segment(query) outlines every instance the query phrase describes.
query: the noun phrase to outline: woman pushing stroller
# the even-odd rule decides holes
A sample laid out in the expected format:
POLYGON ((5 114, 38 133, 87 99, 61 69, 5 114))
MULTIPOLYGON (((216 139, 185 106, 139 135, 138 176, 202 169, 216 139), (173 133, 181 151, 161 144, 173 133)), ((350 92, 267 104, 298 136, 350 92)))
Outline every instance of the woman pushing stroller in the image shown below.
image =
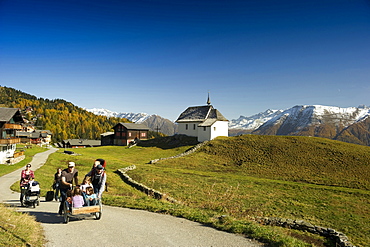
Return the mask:
POLYGON ((21 191, 20 198, 21 205, 23 208, 24 204, 24 197, 27 192, 29 187, 29 183, 35 178, 34 173, 30 168, 31 168, 31 164, 27 164, 25 170, 22 170, 21 174, 20 187, 21 191))

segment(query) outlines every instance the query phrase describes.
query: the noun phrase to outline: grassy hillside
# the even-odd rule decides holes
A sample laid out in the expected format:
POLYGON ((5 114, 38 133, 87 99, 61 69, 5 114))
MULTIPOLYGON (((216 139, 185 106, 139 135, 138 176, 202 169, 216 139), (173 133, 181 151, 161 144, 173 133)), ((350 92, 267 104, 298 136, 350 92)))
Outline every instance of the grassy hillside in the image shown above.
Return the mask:
POLYGON ((368 147, 351 144, 320 138, 299 137, 293 136, 288 137, 248 135, 239 137, 227 138, 220 138, 211 143, 203 148, 201 152, 208 155, 212 155, 217 165, 222 165, 227 172, 236 172, 255 177, 307 183, 328 185, 370 190, 370 148, 368 147))
POLYGON ((153 140, 146 146, 137 146, 129 149, 124 147, 103 147, 72 150, 81 155, 70 156, 60 152, 53 154, 45 166, 36 172, 36 176, 41 183, 44 194, 51 184, 52 177, 57 167, 66 165, 67 161, 75 161, 81 174, 87 173, 95 158, 103 158, 107 160, 109 191, 104 194, 104 203, 111 205, 138 208, 181 216, 229 231, 243 233, 267 242, 274 246, 307 246, 296 240, 292 236, 302 239, 317 246, 323 246, 324 240, 308 234, 274 227, 260 226, 250 221, 258 217, 280 217, 307 221, 313 224, 333 228, 346 234, 356 246, 366 246, 370 241, 370 202, 369 159, 370 147, 350 144, 320 138, 246 135, 241 137, 218 138, 210 142, 198 151, 186 157, 166 160, 156 164, 148 164, 149 160, 173 156, 186 150, 192 146, 169 146, 162 143, 175 143, 164 139, 160 139, 161 148, 157 147, 153 140), (136 164, 137 169, 127 173, 133 178, 182 202, 181 206, 151 199, 123 183, 115 171, 119 168, 125 167, 136 164), (222 222, 217 219, 222 215, 227 215, 222 222))
POLYGON ((229 215, 238 219, 246 219, 257 216, 263 216, 284 217, 294 219, 303 219, 314 224, 333 228, 345 232, 358 246, 366 246, 370 239, 365 232, 370 232, 370 147, 351 144, 319 138, 246 135, 241 137, 218 138, 211 142, 194 154, 183 158, 164 161, 155 165, 145 164, 138 169, 129 173, 132 177, 159 190, 167 192, 173 197, 184 202, 191 207, 210 209, 229 215))

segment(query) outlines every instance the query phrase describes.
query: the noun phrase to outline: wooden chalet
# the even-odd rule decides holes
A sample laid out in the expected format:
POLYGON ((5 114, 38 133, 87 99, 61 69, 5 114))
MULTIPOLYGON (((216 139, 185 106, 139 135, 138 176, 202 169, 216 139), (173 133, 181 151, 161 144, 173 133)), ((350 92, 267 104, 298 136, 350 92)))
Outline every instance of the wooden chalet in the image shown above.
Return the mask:
POLYGON ((127 123, 122 123, 122 122, 117 124, 117 125, 113 127, 114 131, 113 140, 113 145, 122 146, 126 146, 132 143, 136 142, 140 140, 147 140, 148 136, 149 128, 143 124, 127 123))
POLYGON ((52 134, 50 130, 35 130, 31 132, 23 131, 17 131, 16 135, 20 138, 22 143, 30 143, 42 146, 45 145, 49 145, 51 142, 52 134))
POLYGON ((21 139, 16 136, 16 130, 22 130, 22 125, 20 125, 24 123, 24 120, 19 109, 17 108, 0 108, 0 164, 11 163, 16 163, 13 159, 23 159, 25 155, 21 152, 16 153, 16 144, 21 143, 21 139))

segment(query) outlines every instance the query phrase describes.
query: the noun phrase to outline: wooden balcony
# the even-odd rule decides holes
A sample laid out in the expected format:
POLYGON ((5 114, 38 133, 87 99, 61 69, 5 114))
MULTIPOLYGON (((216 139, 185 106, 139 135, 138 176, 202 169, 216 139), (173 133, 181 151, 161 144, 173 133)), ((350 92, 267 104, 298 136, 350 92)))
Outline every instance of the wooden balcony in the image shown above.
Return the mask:
POLYGON ((8 139, 0 139, 0 144, 4 144, 2 145, 7 144, 5 145, 12 144, 16 144, 21 143, 21 138, 10 138, 8 139))
POLYGON ((4 124, 3 128, 6 129, 12 129, 21 130, 23 129, 21 125, 19 124, 13 124, 8 123, 4 124))
POLYGON ((20 152, 15 152, 13 156, 13 158, 16 158, 21 156, 24 155, 24 151, 18 151, 20 152))

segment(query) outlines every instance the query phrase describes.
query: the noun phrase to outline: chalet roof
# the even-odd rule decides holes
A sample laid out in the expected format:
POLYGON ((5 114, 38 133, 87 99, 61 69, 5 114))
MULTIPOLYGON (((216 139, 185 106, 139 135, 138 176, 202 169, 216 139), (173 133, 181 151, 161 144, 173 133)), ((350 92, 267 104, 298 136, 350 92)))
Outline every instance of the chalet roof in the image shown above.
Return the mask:
POLYGON ((200 127, 208 127, 213 125, 217 120, 218 119, 208 119, 206 120, 197 126, 200 127))
POLYGON ((106 133, 102 133, 101 136, 105 137, 106 136, 114 135, 114 132, 104 132, 106 133))
POLYGON ((33 132, 31 132, 17 131, 16 134, 18 137, 33 138, 41 138, 39 137, 45 138, 49 135, 52 135, 52 132, 49 130, 36 130, 33 132))
POLYGON ((66 144, 69 144, 71 146, 99 146, 101 145, 101 141, 100 140, 96 140, 80 139, 69 139, 62 141, 66 144))
POLYGON ((41 134, 53 135, 51 134, 53 133, 49 130, 35 130, 35 132, 37 132, 41 134))
POLYGON ((16 123, 24 122, 24 121, 19 109, 17 108, 0 108, 0 122, 7 122, 9 121, 13 118, 16 123))
POLYGON ((17 137, 30 137, 31 132, 17 131, 16 134, 17 137))
POLYGON ((180 115, 176 121, 177 123, 186 122, 203 122, 207 120, 208 119, 212 119, 215 121, 229 121, 216 109, 214 109, 212 105, 207 105, 205 106, 199 106, 189 107, 183 112, 180 115))
POLYGON ((125 127, 126 129, 131 130, 149 130, 149 129, 146 125, 142 124, 128 123, 123 123, 122 122, 118 123, 116 126, 112 127, 115 129, 118 125, 121 125, 125 127))

